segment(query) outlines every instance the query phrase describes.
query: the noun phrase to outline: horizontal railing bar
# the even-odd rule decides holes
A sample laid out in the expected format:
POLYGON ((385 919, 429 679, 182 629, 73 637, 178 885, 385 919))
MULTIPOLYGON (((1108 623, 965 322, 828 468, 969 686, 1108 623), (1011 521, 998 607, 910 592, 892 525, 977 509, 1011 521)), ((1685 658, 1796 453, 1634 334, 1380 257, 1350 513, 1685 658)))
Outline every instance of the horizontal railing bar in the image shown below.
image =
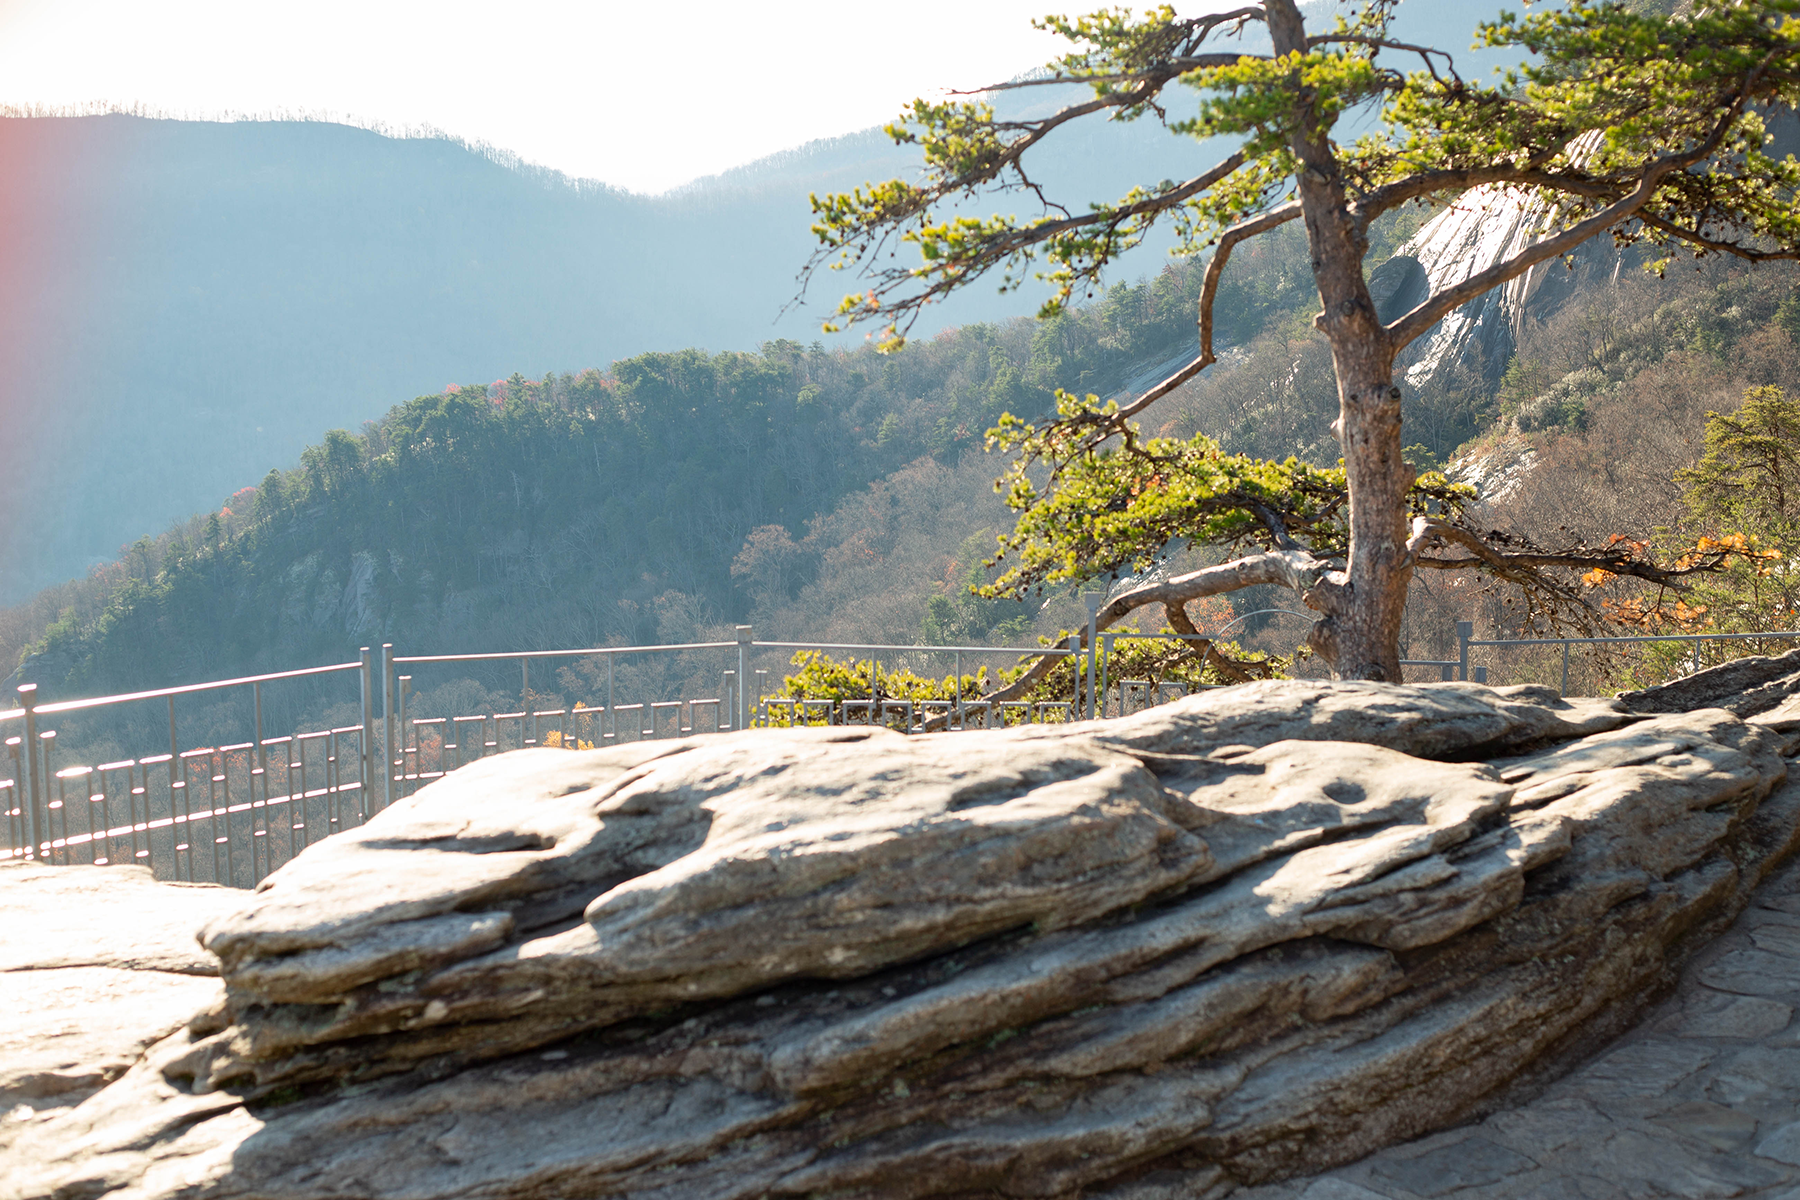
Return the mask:
MULTIPOLYGON (((361 669, 360 661, 180 686, 148 691, 50 703, 38 706, 35 711, 41 715, 67 712, 139 700, 168 697, 198 692, 343 671, 361 669)), ((22 718, 25 710, 21 708, 0 713, 0 720, 22 718)))
POLYGON ((1470 640, 1465 643, 1470 646, 1493 646, 1638 643, 1684 641, 1742 640, 1757 638, 1800 638, 1800 631, 1773 631, 1764 632, 1699 635, 1657 635, 1618 637, 1470 640))
MULTIPOLYGON (((270 797, 265 800, 248 801, 122 825, 87 833, 72 833, 67 837, 57 837, 40 840, 39 850, 62 849, 89 844, 104 839, 129 837, 133 832, 146 832, 197 824, 202 821, 239 814, 245 812, 291 805, 298 801, 357 792, 363 787, 358 780, 347 783, 270 797)), ((29 846, 15 849, 0 849, 0 860, 26 857, 29 846)))
POLYGON ((948 646, 841 644, 802 642, 758 642, 749 643, 757 649, 798 649, 915 652, 922 651, 1015 654, 1056 655, 1069 656, 1072 652, 1065 647, 1040 647, 948 646))
POLYGON ((656 651, 674 651, 735 648, 739 643, 734 641, 644 646, 612 647, 570 650, 531 651, 412 656, 394 656, 392 661, 397 664, 406 664, 493 660, 516 660, 526 658, 559 657, 582 657, 656 651))
POLYGON ((1188 640, 1217 641, 1217 634, 1200 634, 1188 635, 1171 632, 1165 633, 1142 633, 1101 631, 1101 638, 1120 640, 1188 640))

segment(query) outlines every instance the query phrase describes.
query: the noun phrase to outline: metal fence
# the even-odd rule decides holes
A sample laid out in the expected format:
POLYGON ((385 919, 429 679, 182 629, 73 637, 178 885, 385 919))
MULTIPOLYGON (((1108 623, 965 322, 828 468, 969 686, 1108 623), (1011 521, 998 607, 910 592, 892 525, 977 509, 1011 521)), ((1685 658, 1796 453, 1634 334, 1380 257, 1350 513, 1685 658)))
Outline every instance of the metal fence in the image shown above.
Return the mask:
MULTIPOLYGON (((20 707, 0 712, 5 742, 0 795, 7 840, 0 859, 107 865, 128 862, 149 866, 159 878, 252 886, 313 842, 359 824, 436 778, 487 755, 536 745, 580 748, 774 725, 817 724, 880 725, 906 732, 976 729, 1123 715, 1188 694, 1198 686, 1159 679, 1119 677, 1113 666, 1120 643, 1137 639, 1210 640, 1217 636, 1102 632, 1091 615, 1088 630, 1056 645, 1028 647, 882 645, 753 640, 750 626, 738 626, 733 641, 482 654, 397 656, 389 644, 352 662, 91 699, 38 703, 35 684, 19 688, 20 707), (514 661, 519 664, 522 703, 517 709, 427 716, 414 711, 413 671, 514 661), (161 704, 167 717, 167 749, 137 758, 92 763, 58 742, 57 722, 76 714, 161 704), (357 724, 266 736, 263 689, 335 677, 354 685, 361 716, 357 724), (868 695, 835 698, 770 695, 758 655, 781 654, 784 662, 798 650, 868 658, 868 695), (1071 660, 1067 699, 996 702, 962 694, 967 665, 1035 657, 1071 660), (672 698, 626 694, 615 669, 623 660, 673 655, 715 659, 715 693, 672 698), (184 748, 175 700, 206 692, 248 697, 248 740, 184 748), (604 670, 604 701, 545 708, 532 705, 531 667, 572 658, 604 670), (890 671, 950 667, 950 695, 917 701, 883 690, 882 662, 890 671)), ((1572 645, 1800 638, 1800 632, 1611 638, 1477 639, 1468 622, 1458 623, 1456 660, 1405 660, 1439 678, 1487 681, 1488 667, 1469 662, 1474 647, 1561 647, 1565 695, 1572 645)))
POLYGON ((34 684, 18 688, 21 707, 0 713, 0 730, 15 721, 20 731, 4 740, 11 778, 0 779, 0 809, 6 817, 8 842, 0 860, 25 858, 64 863, 149 864, 160 878, 252 885, 313 841, 364 821, 372 812, 368 782, 374 776, 368 702, 370 662, 366 652, 362 661, 106 697, 39 704, 34 684), (167 707, 168 751, 117 761, 63 765, 55 728, 44 728, 58 716, 160 701, 167 707), (361 725, 265 738, 262 727, 264 684, 361 671, 365 718, 361 725), (183 749, 174 704, 178 696, 248 690, 254 714, 251 741, 183 749))
MULTIPOLYGON (((965 656, 1011 659, 1030 655, 1071 656, 1092 665, 1074 637, 1063 647, 845 646, 826 643, 755 642, 749 626, 738 626, 734 641, 480 654, 396 656, 391 645, 365 649, 354 662, 103 697, 40 704, 35 684, 18 688, 19 707, 0 712, 0 733, 6 733, 0 793, 7 837, 0 859, 103 865, 126 862, 149 866, 159 878, 251 887, 315 841, 359 824, 436 778, 487 755, 531 746, 587 747, 741 729, 777 720, 783 700, 762 695, 769 671, 753 666, 757 653, 809 650, 865 652, 913 661, 936 654, 954 660, 959 681, 965 656), (522 705, 518 709, 428 716, 414 713, 413 671, 449 665, 503 662, 519 663, 522 705), (167 727, 167 750, 119 761, 81 761, 81 750, 60 745, 56 724, 70 716, 162 704, 167 727), (264 689, 335 674, 353 677, 361 713, 357 724, 269 736, 264 727, 264 689), (614 667, 629 657, 719 654, 716 693, 672 698, 620 695, 614 667), (175 699, 205 693, 238 694, 249 699, 247 740, 198 747, 184 743, 175 699), (532 665, 579 658, 603 664, 605 702, 545 709, 530 705, 532 665)), ((932 713, 882 696, 877 659, 873 699, 816 706, 802 718, 921 729, 932 713)), ((996 723, 1069 719, 1081 703, 1079 684, 1069 704, 1000 705, 996 723)), ((960 697, 946 707, 949 728, 982 728, 990 706, 960 697)))
MULTIPOLYGON (((1686 635, 1635 635, 1629 636, 1508 639, 1504 638, 1478 639, 1473 636, 1473 622, 1460 621, 1455 626, 1459 653, 1454 664, 1457 679, 1489 683, 1490 667, 1484 664, 1471 667, 1471 650, 1475 648, 1555 648, 1560 650, 1560 670, 1559 695, 1568 696, 1570 686, 1571 647, 1586 645, 1641 645, 1664 644, 1694 646, 1690 671, 1702 669, 1701 651, 1707 644, 1729 642, 1786 641, 1800 638, 1800 631, 1756 631, 1752 632, 1686 635)), ((1451 677, 1447 670, 1444 678, 1451 677)))

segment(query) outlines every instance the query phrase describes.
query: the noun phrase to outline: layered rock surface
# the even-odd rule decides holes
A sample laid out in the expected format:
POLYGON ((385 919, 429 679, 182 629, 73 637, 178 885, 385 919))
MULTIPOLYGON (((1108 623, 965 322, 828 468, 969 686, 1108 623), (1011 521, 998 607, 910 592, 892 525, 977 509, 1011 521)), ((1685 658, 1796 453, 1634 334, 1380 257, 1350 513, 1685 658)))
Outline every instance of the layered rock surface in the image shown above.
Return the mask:
MULTIPOLYGON (((1627 1035, 1523 1105, 1505 1107, 1484 1119, 1391 1147, 1328 1173, 1236 1192, 1231 1200, 1512 1200, 1534 1198, 1717 1200, 1724 1197, 1790 1200, 1800 1195, 1800 1028, 1793 1015, 1800 1006, 1800 864, 1791 863, 1758 888, 1751 908, 1689 963, 1675 992, 1627 1035)), ((1107 1200, 1185 1200, 1179 1175, 1149 1176, 1107 1200)))
POLYGON ((1778 656, 1745 656, 1651 688, 1619 694, 1618 700, 1630 711, 1645 713, 1688 712, 1703 707, 1719 707, 1744 718, 1772 711, 1800 692, 1800 648, 1778 656))
POLYGON ((1171 1176, 1194 1197, 1326 1166, 1478 1113, 1559 1072, 1629 1024, 1795 842, 1800 806, 1783 761, 1800 731, 1714 709, 1643 717, 1612 701, 1560 701, 1541 689, 1268 682, 1211 693, 1117 722, 910 738, 878 730, 767 731, 587 752, 525 751, 470 766, 276 872, 246 907, 208 923, 202 941, 221 963, 227 996, 95 1098, 34 1130, 13 1158, 12 1195, 159 1196, 1127 1196, 1171 1176))

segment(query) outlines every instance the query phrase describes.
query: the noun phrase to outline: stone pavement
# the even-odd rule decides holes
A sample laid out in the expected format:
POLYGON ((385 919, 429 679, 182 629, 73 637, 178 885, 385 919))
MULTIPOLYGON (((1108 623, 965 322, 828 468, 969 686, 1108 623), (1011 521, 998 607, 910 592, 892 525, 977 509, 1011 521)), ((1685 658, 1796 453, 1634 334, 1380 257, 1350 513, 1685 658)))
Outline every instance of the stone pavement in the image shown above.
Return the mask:
POLYGON ((1481 1121, 1391 1148, 1320 1176, 1235 1192, 1231 1200, 1644 1200, 1755 1197, 1761 1200, 1800 1200, 1800 950, 1800 864, 1789 865, 1765 883, 1741 919, 1689 965, 1675 994, 1599 1057, 1552 1085, 1534 1100, 1481 1121))

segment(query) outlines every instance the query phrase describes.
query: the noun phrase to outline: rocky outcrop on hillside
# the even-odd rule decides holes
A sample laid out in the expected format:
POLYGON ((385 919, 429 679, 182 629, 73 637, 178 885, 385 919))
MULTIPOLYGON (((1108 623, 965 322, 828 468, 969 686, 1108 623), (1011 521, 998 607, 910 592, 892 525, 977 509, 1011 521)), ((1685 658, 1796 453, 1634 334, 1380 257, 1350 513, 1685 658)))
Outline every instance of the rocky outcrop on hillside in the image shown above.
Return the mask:
POLYGON ((1562 701, 1543 689, 1277 682, 1212 692, 1115 722, 909 738, 869 728, 768 731, 579 752, 528 750, 474 764, 296 859, 202 933, 227 985, 223 1001, 148 1051, 124 1078, 19 1143, 0 1191, 8 1196, 313 1197, 1207 1196, 1353 1159, 1402 1138, 1469 1118, 1561 1071, 1628 1025, 1797 842, 1800 790, 1783 782, 1800 733, 1714 709, 1643 716, 1614 701, 1562 701))
MULTIPOLYGON (((1467 191, 1430 220, 1370 275, 1371 290, 1383 320, 1390 320, 1411 310, 1433 293, 1452 287, 1524 250, 1543 236, 1550 212, 1545 202, 1517 189, 1487 185, 1467 191)), ((1409 351, 1405 379, 1412 387, 1425 387, 1440 373, 1456 363, 1481 363, 1495 380, 1506 367, 1527 314, 1542 318, 1568 300, 1594 273, 1615 274, 1624 260, 1609 238, 1597 238, 1582 245, 1572 255, 1547 261, 1450 313, 1409 351)))
POLYGON ((1445 472, 1452 481, 1473 486, 1481 503, 1496 503, 1514 496, 1524 486, 1539 462, 1539 454, 1526 438, 1514 434, 1487 438, 1466 449, 1445 466, 1445 472))

